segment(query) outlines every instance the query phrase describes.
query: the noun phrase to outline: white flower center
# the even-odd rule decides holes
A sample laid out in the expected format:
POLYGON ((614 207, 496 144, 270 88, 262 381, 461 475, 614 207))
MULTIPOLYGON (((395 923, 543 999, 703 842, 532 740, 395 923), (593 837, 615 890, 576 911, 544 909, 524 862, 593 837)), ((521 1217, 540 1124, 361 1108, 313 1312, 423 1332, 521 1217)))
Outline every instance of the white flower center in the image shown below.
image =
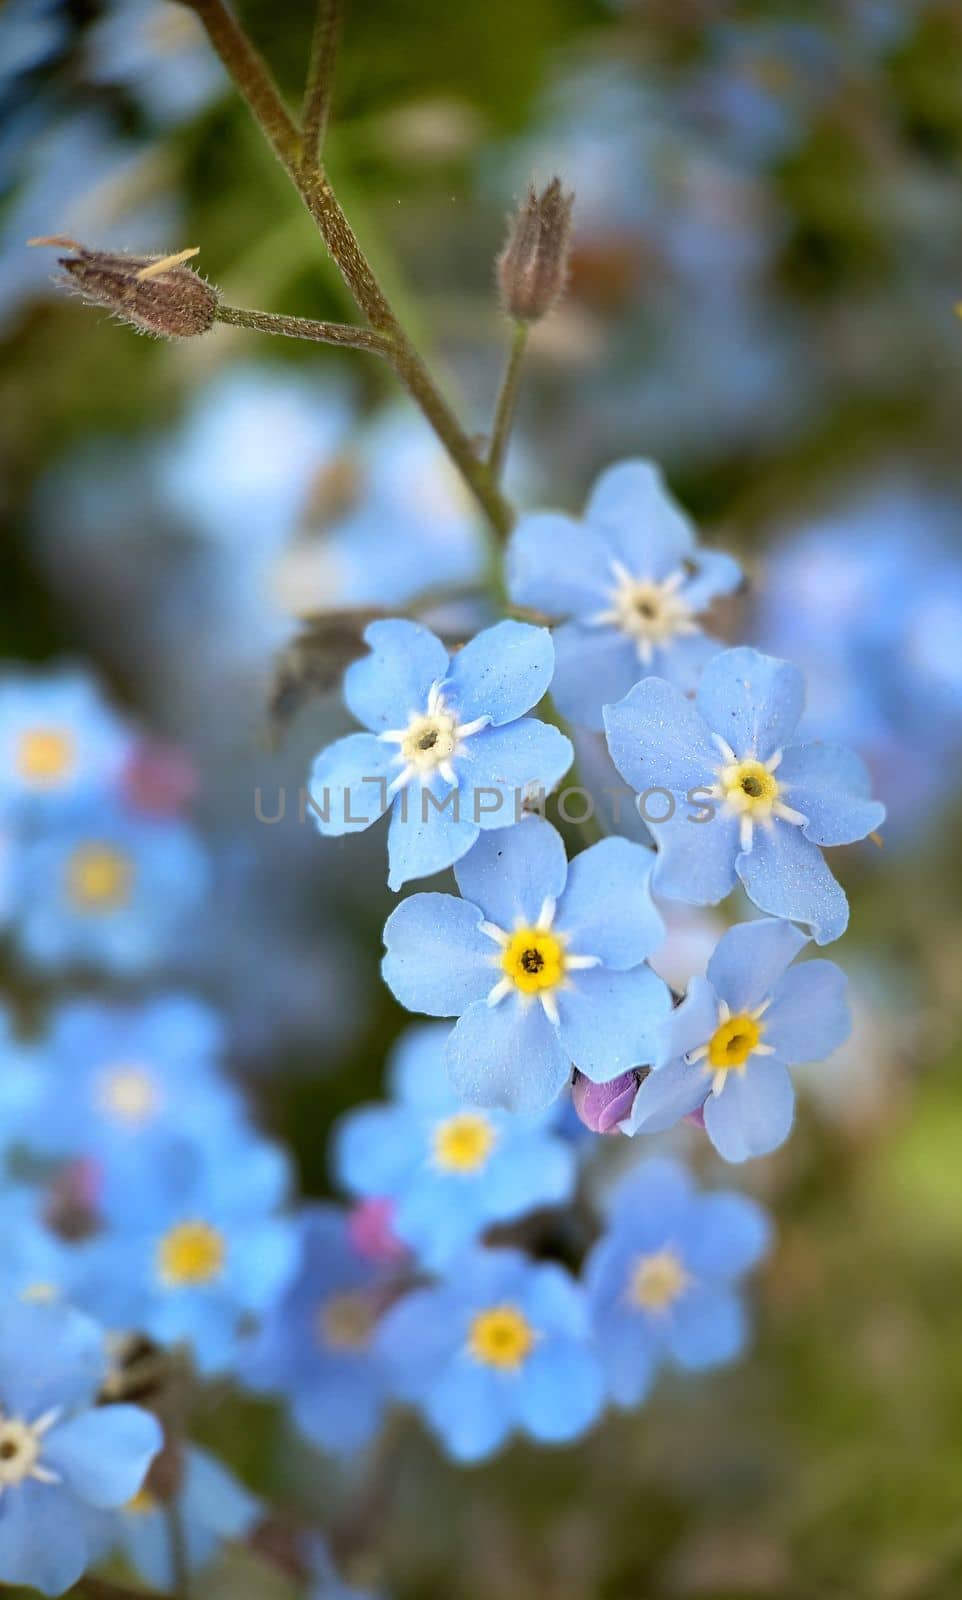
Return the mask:
POLYGON ((159 1099, 155 1083, 146 1069, 133 1064, 124 1064, 108 1069, 101 1077, 97 1086, 97 1105, 101 1111, 113 1120, 132 1125, 142 1125, 151 1120, 158 1108, 159 1099))
POLYGON ((805 815, 788 805, 782 798, 789 786, 779 782, 774 775, 782 760, 783 751, 778 751, 763 762, 752 752, 740 758, 721 736, 713 733, 712 737, 724 760, 715 773, 716 780, 709 790, 712 797, 722 801, 728 813, 740 817, 740 844, 743 852, 750 852, 753 845, 755 823, 771 830, 776 819, 802 827, 809 821, 805 815))
POLYGON ((18 1485, 29 1478, 48 1485, 61 1482, 58 1475, 40 1465, 43 1436, 59 1418, 59 1410, 50 1410, 31 1425, 18 1418, 0 1416, 0 1497, 7 1488, 18 1485))
POLYGON ((678 592, 685 581, 685 573, 680 570, 661 581, 635 576, 617 560, 610 565, 615 582, 610 597, 610 606, 588 619, 590 626, 615 626, 635 642, 640 661, 647 667, 652 663, 655 649, 680 636, 695 634, 699 629, 694 610, 678 592))
POLYGON ((452 787, 457 787, 458 779, 452 760, 463 753, 466 740, 490 724, 490 717, 483 716, 466 723, 459 723, 456 715, 446 704, 440 684, 435 683, 429 693, 426 709, 422 712, 411 712, 406 728, 386 731, 379 736, 383 742, 396 744, 400 747, 394 763, 402 769, 387 788, 390 796, 404 788, 416 777, 423 783, 436 771, 452 787))

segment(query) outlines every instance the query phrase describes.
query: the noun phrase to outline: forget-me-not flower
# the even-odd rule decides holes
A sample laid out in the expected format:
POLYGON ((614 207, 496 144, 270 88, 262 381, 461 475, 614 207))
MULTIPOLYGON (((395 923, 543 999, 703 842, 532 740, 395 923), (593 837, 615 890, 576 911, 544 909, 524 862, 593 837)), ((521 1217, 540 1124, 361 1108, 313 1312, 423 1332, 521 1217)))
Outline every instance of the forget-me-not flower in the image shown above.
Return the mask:
POLYGON ((295 1269, 297 1241, 293 1223, 279 1212, 289 1187, 289 1166, 281 1151, 261 1138, 236 1130, 218 1146, 202 1150, 188 1142, 172 1141, 144 1162, 135 1150, 105 1166, 100 1204, 104 1230, 84 1246, 85 1268, 76 1287, 77 1302, 114 1330, 138 1330, 163 1345, 188 1343, 199 1370, 207 1374, 227 1371, 236 1355, 241 1332, 249 1317, 265 1313, 276 1300, 295 1269))
POLYGON ((18 1300, 24 1303, 48 1304, 68 1301, 79 1269, 78 1251, 48 1226, 45 1216, 50 1197, 45 1190, 19 1184, 4 1186, 0 1191, 0 1303, 8 1304, 18 1300))
POLYGON ((622 701, 604 708, 608 742, 615 765, 638 792, 663 791, 657 803, 669 813, 654 829, 658 851, 653 887, 665 896, 703 905, 720 902, 740 879, 752 901, 764 911, 810 925, 816 943, 828 943, 843 934, 849 916, 846 895, 824 861, 820 847, 861 841, 884 821, 885 807, 871 798, 869 774, 858 756, 839 744, 792 742, 804 703, 804 677, 796 667, 746 647, 718 654, 704 670, 693 705, 674 685, 656 677, 641 680, 622 701))
POLYGON ((455 1261, 442 1283, 407 1295, 386 1314, 378 1328, 377 1342, 390 1371, 395 1395, 417 1407, 453 1459, 469 1462, 493 1455, 518 1428, 544 1444, 568 1442, 584 1432, 597 1419, 603 1404, 603 1380, 597 1357, 589 1342, 586 1310, 581 1288, 555 1263, 533 1263, 519 1252, 474 1250, 455 1261))
POLYGON ((98 804, 75 809, 25 843, 14 855, 11 894, 17 936, 24 958, 46 971, 66 966, 101 967, 123 976, 137 976, 154 964, 174 959, 209 880, 206 856, 194 832, 182 822, 137 819, 114 807, 98 804))
POLYGON ((44 811, 48 816, 54 806, 93 797, 114 785, 134 745, 131 731, 105 703, 96 684, 87 673, 77 669, 66 669, 48 674, 13 673, 0 680, 0 810, 28 816, 44 811))
POLYGON ((794 1116, 794 1093, 788 1067, 825 1058, 846 1040, 851 1026, 844 973, 832 962, 817 959, 789 968, 808 940, 792 923, 766 918, 734 926, 723 936, 709 962, 706 977, 692 977, 686 998, 667 1020, 655 1070, 643 1081, 623 1130, 629 1133, 661 1131, 696 1109, 703 1108, 705 1128, 719 1153, 731 1162, 770 1152, 786 1139, 794 1116))
POLYGON ((394 910, 385 927, 384 979, 400 1002, 413 1011, 459 1018, 446 1047, 448 1070, 455 1091, 474 1104, 524 1111, 542 1110, 561 1092, 575 1065, 593 1081, 608 1081, 635 1065, 651 1061, 659 1027, 670 1008, 669 990, 644 962, 663 938, 663 924, 651 898, 652 851, 620 838, 603 839, 568 863, 560 836, 548 822, 531 815, 515 828, 483 837, 454 870, 463 899, 436 893, 415 894, 394 910))
POLYGON ((463 857, 483 831, 504 829, 517 821, 529 791, 550 791, 570 766, 574 754, 569 740, 555 727, 525 715, 544 695, 551 681, 555 655, 548 630, 508 620, 481 632, 453 657, 429 629, 404 619, 371 623, 364 636, 371 653, 349 667, 343 684, 348 707, 369 731, 347 736, 321 752, 313 766, 310 788, 313 816, 322 833, 337 835, 366 829, 390 807, 389 884, 395 890, 413 878, 434 874, 463 857))
POLYGON ((725 553, 698 550, 690 523, 671 499, 656 466, 643 460, 626 460, 604 471, 588 500, 584 523, 554 512, 523 515, 512 534, 507 554, 509 591, 514 601, 566 619, 553 631, 557 663, 551 692, 561 712, 575 722, 601 729, 603 706, 624 696, 641 677, 653 673, 690 690, 707 660, 724 647, 702 630, 703 615, 714 599, 735 589, 742 578, 738 564, 725 553))
POLYGON ((257 1392, 280 1393, 289 1401, 296 1426, 317 1445, 337 1454, 350 1454, 368 1445, 380 1426, 387 1398, 386 1374, 373 1340, 376 1324, 394 1290, 391 1272, 364 1256, 354 1247, 345 1213, 333 1205, 313 1205, 302 1209, 297 1220, 301 1251, 297 1273, 244 1350, 238 1366, 239 1380, 257 1392))
POLYGON ((391 1062, 392 1105, 363 1107, 348 1113, 339 1126, 335 1147, 335 1167, 342 1182, 356 1195, 392 1198, 391 1231, 410 1246, 427 1266, 436 1270, 477 1239, 487 1226, 512 1220, 540 1206, 559 1205, 571 1196, 575 1178, 574 1150, 545 1127, 543 1119, 513 1117, 502 1111, 466 1106, 450 1088, 443 1056, 449 1029, 440 1023, 410 1029, 400 1040, 391 1062))
POLYGON ((162 1446, 162 1431, 156 1417, 131 1405, 96 1405, 96 1396, 106 1368, 102 1330, 86 1317, 60 1307, 28 1305, 5 1301, 0 1309, 0 1582, 37 1588, 47 1595, 60 1594, 79 1580, 91 1558, 92 1510, 120 1506, 138 1492, 150 1463, 162 1446))
POLYGON ((658 1159, 643 1162, 623 1179, 613 1196, 608 1228, 587 1257, 584 1280, 595 1340, 613 1401, 628 1408, 641 1402, 660 1366, 669 1361, 686 1370, 702 1370, 734 1359, 747 1343, 748 1327, 735 1282, 759 1262, 770 1246, 770 1226, 765 1212, 749 1198, 730 1191, 698 1194, 684 1168, 674 1161, 658 1159))

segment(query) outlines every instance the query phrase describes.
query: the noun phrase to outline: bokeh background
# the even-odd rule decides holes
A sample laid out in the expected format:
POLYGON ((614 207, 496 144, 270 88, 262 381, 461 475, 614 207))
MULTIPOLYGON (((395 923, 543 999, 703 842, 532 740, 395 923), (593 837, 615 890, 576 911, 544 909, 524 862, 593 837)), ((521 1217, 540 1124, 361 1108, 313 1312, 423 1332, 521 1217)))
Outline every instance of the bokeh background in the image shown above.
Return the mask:
MULTIPOLYGON (((507 484, 520 503, 577 509, 596 470, 624 454, 654 455, 708 540, 741 556, 752 581, 718 626, 799 661, 811 673, 810 725, 860 748, 892 813, 882 841, 840 853, 853 926, 833 955, 851 974, 858 1023, 849 1047, 805 1079, 798 1130, 785 1148, 736 1175, 775 1211, 780 1243, 757 1288, 757 1346, 732 1373, 661 1385, 648 1405, 561 1454, 518 1446, 486 1469, 458 1472, 411 1423, 390 1435, 373 1470, 343 1472, 296 1446, 267 1405, 212 1406, 200 1429, 256 1490, 329 1522, 361 1507, 353 1558, 396 1596, 634 1600, 643 1596, 952 1597, 962 1593, 962 1088, 959 770, 962 765, 962 322, 962 14, 952 0, 799 0, 794 6, 698 0, 355 0, 348 8, 327 155, 340 198, 403 316, 478 433, 487 427, 507 334, 492 280, 506 212, 530 176, 560 175, 578 193, 570 294, 535 336, 507 484)), ((226 1012, 234 1069, 247 1081, 265 1125, 294 1146, 305 1194, 327 1194, 326 1131, 341 1109, 378 1093, 386 1048, 404 1020, 376 975, 384 916, 383 837, 322 842, 297 809, 311 754, 348 723, 332 685, 356 641, 355 609, 451 590, 440 614, 469 616, 481 558, 474 510, 424 426, 374 359, 223 328, 182 346, 150 342, 52 289, 50 253, 23 248, 27 236, 57 232, 146 253, 200 245, 199 265, 232 304, 317 317, 353 316, 334 267, 186 10, 162 0, 8 2, 0 20, 1 328, 5 347, 0 389, 0 649, 15 663, 88 660, 119 704, 187 753, 197 778, 193 810, 214 864, 213 890, 181 954, 183 972, 226 1012)), ((304 0, 248 0, 241 12, 296 104, 313 10, 304 0)), ((8 939, 2 949, 2 988, 27 1027, 47 997, 8 939)), ((211 1596, 287 1592, 243 1554, 204 1587, 211 1596)), ((722 1166, 691 1130, 669 1141, 717 1182, 722 1166)), ((694 917, 680 928, 696 963, 719 920, 694 917)))

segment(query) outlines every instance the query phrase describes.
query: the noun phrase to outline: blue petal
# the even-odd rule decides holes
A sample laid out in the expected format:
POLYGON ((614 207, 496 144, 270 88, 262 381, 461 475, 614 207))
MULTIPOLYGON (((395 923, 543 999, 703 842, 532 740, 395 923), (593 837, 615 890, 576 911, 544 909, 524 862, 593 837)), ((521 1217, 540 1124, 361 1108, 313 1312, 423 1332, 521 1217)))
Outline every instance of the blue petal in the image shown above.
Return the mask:
POLYGON ((522 1298, 524 1312, 535 1326, 541 1330, 564 1335, 571 1339, 581 1339, 587 1337, 589 1330, 588 1308, 582 1288, 566 1269, 555 1263, 539 1263, 533 1271, 529 1267, 526 1273, 522 1298))
POLYGON ((381 816, 389 803, 387 788, 399 771, 396 762, 397 748, 381 741, 372 734, 354 734, 337 741, 320 752, 313 765, 309 783, 310 811, 313 821, 323 835, 336 836, 364 830, 381 816))
POLYGON ((549 512, 525 515, 520 519, 511 536, 506 555, 507 587, 514 604, 531 606, 552 616, 576 616, 603 609, 613 585, 610 569, 611 554, 604 540, 589 526, 564 515, 549 512))
POLYGON ((530 814, 516 827, 482 835, 467 857, 457 864, 455 875, 462 895, 480 907, 486 919, 503 929, 510 930, 519 924, 531 924, 536 921, 546 898, 557 900, 564 891, 568 868, 563 842, 555 829, 543 819, 530 814))
POLYGON ((595 1353, 584 1345, 559 1338, 537 1346, 526 1362, 520 1376, 518 1402, 521 1424, 535 1439, 548 1443, 563 1442, 577 1437, 596 1420, 603 1406, 604 1387, 601 1369, 595 1353))
POLYGON ((749 1335, 744 1309, 737 1297, 729 1291, 706 1285, 695 1285, 677 1304, 669 1327, 668 1344, 674 1360, 682 1367, 691 1370, 700 1370, 719 1365, 734 1359, 744 1348, 749 1335))
POLYGON ((788 1069, 775 1058, 749 1059, 744 1072, 736 1071, 727 1073, 722 1093, 710 1095, 704 1106, 705 1127, 714 1146, 727 1161, 738 1162, 766 1154, 778 1147, 789 1134, 794 1114, 794 1093, 788 1069))
POLYGON ((676 1231, 690 1211, 694 1194, 692 1179, 688 1171, 680 1162, 664 1157, 655 1157, 636 1162, 618 1183, 611 1197, 609 1208, 609 1219, 619 1228, 631 1228, 633 1240, 639 1224, 645 1226, 652 1219, 657 1219, 656 1225, 668 1238, 676 1231))
POLYGON ((720 641, 705 633, 699 632, 694 634, 679 636, 665 645, 655 647, 650 670, 651 674, 662 678, 679 688, 688 696, 694 692, 707 663, 725 648, 720 641))
POLYGON ((710 1079, 700 1064, 689 1065, 683 1061, 677 1061, 649 1073, 640 1086, 628 1118, 621 1126, 627 1135, 662 1132, 672 1127, 684 1117, 703 1105, 710 1088, 710 1079))
POLYGON ((707 971, 709 979, 719 997, 736 1013, 754 1009, 770 998, 775 986, 784 975, 790 963, 808 942, 806 935, 790 923, 774 918, 762 918, 755 921, 737 924, 723 935, 709 961, 707 971))
POLYGON ((310 1387, 294 1393, 292 1408, 295 1422, 302 1433, 322 1448, 336 1454, 350 1455, 365 1448, 377 1434, 383 1420, 384 1394, 381 1378, 364 1357, 333 1362, 317 1375, 310 1387))
POLYGON ((815 942, 821 945, 832 942, 843 934, 848 922, 848 903, 844 892, 825 862, 818 847, 805 839, 797 826, 776 822, 772 829, 755 829, 752 851, 737 856, 736 870, 750 898, 760 909, 777 917, 793 919, 809 926, 815 942))
POLYGON ((671 1013, 663 1027, 656 1063, 660 1070, 708 1041, 718 1025, 718 997, 714 985, 706 978, 696 975, 691 978, 685 998, 671 1013))
POLYGON ((519 997, 511 993, 492 1008, 482 1001, 468 1008, 453 1029, 446 1051, 450 1079, 457 1092, 474 1104, 525 1112, 543 1110, 556 1099, 571 1075, 571 1059, 559 1042, 557 1033, 538 1002, 524 1007, 519 997))
POLYGON ((491 959, 497 948, 478 928, 483 919, 474 905, 450 895, 422 892, 402 902, 388 918, 383 934, 387 952, 381 967, 384 980, 402 1006, 436 1016, 454 1016, 489 993, 498 977, 491 959))
POLYGON ((268 1308, 292 1276, 297 1266, 298 1244, 296 1231, 288 1217, 276 1217, 247 1221, 231 1243, 227 1276, 231 1292, 240 1308, 246 1312, 262 1312, 268 1308))
POLYGON ((743 574, 739 563, 727 553, 713 550, 701 549, 693 557, 697 569, 681 588, 681 596, 697 611, 702 611, 717 597, 734 592, 742 582, 743 574))
POLYGON ((605 530, 613 547, 613 552, 636 577, 661 579, 673 573, 694 549, 692 526, 670 496, 659 467, 645 459, 630 459, 611 466, 599 477, 591 493, 586 512, 587 521, 605 530))
POLYGON ((375 1348, 385 1363, 392 1393, 401 1399, 415 1404, 424 1402, 440 1369, 455 1358, 464 1341, 463 1318, 455 1314, 454 1296, 445 1289, 425 1288, 408 1293, 391 1307, 380 1320, 375 1335, 375 1348))
POLYGON ((459 1254, 476 1241, 487 1221, 481 1206, 483 1194, 480 1184, 468 1179, 459 1182, 458 1176, 426 1170, 400 1198, 392 1219, 393 1232, 413 1249, 425 1266, 434 1271, 441 1271, 459 1254))
POLYGON ((465 798, 457 789, 435 799, 433 789, 413 782, 395 801, 388 833, 389 888, 396 891, 409 881, 433 875, 452 865, 470 850, 478 837, 479 829, 465 813, 465 798))
POLYGON ((651 825, 658 855, 653 875, 653 888, 658 895, 697 905, 714 905, 724 899, 734 886, 736 877, 736 859, 740 848, 738 818, 719 808, 707 822, 692 822, 686 806, 682 806, 671 820, 651 825))
POLYGON ((740 759, 753 754, 764 761, 790 741, 804 708, 804 678, 798 668, 787 662, 762 654, 748 646, 721 652, 705 668, 696 696, 696 704, 709 727, 723 738, 740 759))
POLYGON ((598 956, 607 967, 621 972, 635 966, 658 949, 665 936, 664 923, 652 900, 650 882, 655 859, 654 853, 643 846, 613 836, 599 842, 577 856, 570 865, 567 884, 559 906, 555 924, 557 930, 570 936, 571 953, 598 956))
POLYGON ((101 1328, 86 1315, 56 1306, 30 1305, 8 1300, 0 1306, 0 1370, 3 1376, 2 1404, 7 1412, 33 1418, 55 1407, 71 1407, 91 1403, 107 1369, 101 1328))
POLYGON ((721 759, 702 716, 678 688, 662 679, 649 677, 639 682, 621 702, 604 707, 604 720, 610 753, 617 769, 639 794, 659 786, 683 797, 691 788, 712 784, 721 759))
POLYGON ((871 798, 871 778, 863 762, 854 752, 842 745, 816 743, 792 746, 786 752, 777 774, 779 784, 786 790, 788 803, 808 819, 803 830, 806 838, 821 846, 841 845, 861 840, 885 821, 885 806, 871 798))
POLYGON ((482 731, 467 741, 464 754, 457 759, 455 765, 460 784, 461 814, 484 829, 501 829, 519 822, 524 815, 523 802, 532 791, 550 793, 572 764, 574 753, 570 740, 557 728, 533 718, 524 717, 505 727, 482 731))
POLYGON ((510 620, 505 620, 481 632, 453 657, 445 688, 445 698, 456 708, 461 723, 486 715, 495 726, 511 722, 530 710, 547 693, 554 667, 554 649, 548 629, 510 620))
POLYGON ((571 620, 554 629, 556 663, 551 696, 562 715, 574 723, 597 730, 604 728, 603 708, 622 699, 644 673, 634 643, 616 628, 605 625, 590 627, 571 620))
POLYGON ((834 963, 823 960, 807 961, 786 974, 775 990, 771 1005, 764 1018, 765 1042, 773 1046, 778 1057, 790 1065, 821 1060, 828 1056, 849 1037, 852 1021, 847 1001, 847 976, 834 963))
POLYGON ((450 1029, 436 1022, 409 1026, 395 1042, 389 1058, 388 1079, 392 1095, 407 1105, 429 1111, 444 1110, 453 1104, 444 1062, 444 1048, 450 1029))
POLYGON ((243 1535, 260 1516, 259 1502, 222 1465, 216 1458, 192 1446, 187 1453, 183 1494, 185 1506, 191 1518, 201 1521, 205 1528, 224 1538, 237 1538, 243 1535))
POLYGON ((466 1462, 478 1461, 493 1454, 505 1441, 516 1419, 517 1396, 514 1382, 490 1367, 474 1362, 469 1356, 461 1356, 434 1382, 425 1404, 425 1414, 453 1459, 466 1462))
POLYGON ((740 1277, 752 1268, 768 1253, 772 1239, 772 1224, 763 1208, 746 1196, 731 1191, 698 1196, 692 1209, 690 1224, 685 1228, 683 1236, 685 1264, 695 1277, 725 1281, 740 1277))
POLYGON ((49 1595, 59 1595, 70 1589, 81 1576, 87 1564, 88 1550, 84 1513, 66 1493, 54 1487, 27 1480, 4 1494, 0 1507, 0 1568, 3 1584, 22 1585, 49 1595))
POLYGON ((140 1489, 151 1461, 163 1446, 163 1432, 154 1415, 132 1405, 113 1405, 84 1412, 54 1427, 46 1438, 43 1459, 77 1498, 95 1507, 110 1508, 122 1505, 140 1489))
POLYGON ((423 625, 409 621, 392 619, 370 623, 363 636, 372 653, 348 667, 344 680, 345 701, 358 721, 376 733, 405 727, 412 715, 424 711, 431 686, 443 680, 448 670, 448 652, 434 634, 423 625))
POLYGON ((600 967, 574 973, 570 987, 558 991, 559 1040, 569 1059, 593 1082, 607 1082, 630 1068, 652 1060, 661 1027, 672 1005, 668 986, 649 968, 643 965, 629 972, 612 972, 600 967))
POLYGON ((483 1198, 485 1214, 490 1221, 510 1220, 538 1207, 561 1204, 572 1195, 576 1172, 575 1152, 571 1144, 537 1133, 506 1138, 505 1143, 495 1151, 483 1176, 483 1198))
POLYGON ((596 1343, 611 1398, 619 1407, 633 1409, 644 1399, 651 1387, 658 1366, 658 1350, 647 1323, 640 1317, 619 1316, 596 1328, 596 1343))
POLYGON ((338 1179, 351 1193, 371 1197, 393 1196, 423 1161, 424 1155, 421 1117, 406 1108, 390 1106, 367 1106, 348 1112, 335 1126, 333 1162, 338 1179))

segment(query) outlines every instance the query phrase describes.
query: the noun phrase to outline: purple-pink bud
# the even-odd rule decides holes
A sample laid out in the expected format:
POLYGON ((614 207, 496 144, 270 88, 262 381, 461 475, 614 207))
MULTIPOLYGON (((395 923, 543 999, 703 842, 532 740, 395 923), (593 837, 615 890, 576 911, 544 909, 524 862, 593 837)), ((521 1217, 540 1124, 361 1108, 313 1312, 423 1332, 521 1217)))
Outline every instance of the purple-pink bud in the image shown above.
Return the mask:
POLYGON ((385 1265, 390 1265, 404 1260, 409 1253, 407 1247, 393 1232, 394 1200, 385 1198, 365 1198, 356 1204, 348 1215, 348 1235, 356 1251, 366 1259, 385 1265))
POLYGON ((592 1131, 601 1134, 616 1134, 621 1124, 630 1114, 639 1085, 639 1074, 635 1071, 629 1071, 608 1082, 599 1084, 592 1082, 575 1068, 572 1089, 572 1097, 575 1111, 582 1123, 592 1131))
POLYGON ((563 293, 567 280, 571 230, 571 217, 574 195, 563 191, 560 179, 556 178, 539 195, 532 186, 510 222, 506 243, 497 263, 498 282, 503 309, 517 322, 537 322, 550 311, 563 293))

